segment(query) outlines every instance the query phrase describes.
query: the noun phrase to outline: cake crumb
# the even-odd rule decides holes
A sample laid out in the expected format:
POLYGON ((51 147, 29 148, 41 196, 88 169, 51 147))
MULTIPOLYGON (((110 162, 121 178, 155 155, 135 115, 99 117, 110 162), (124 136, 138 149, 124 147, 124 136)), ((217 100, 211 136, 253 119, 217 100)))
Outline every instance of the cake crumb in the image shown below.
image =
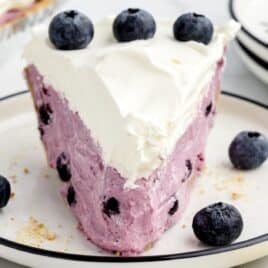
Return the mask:
POLYGON ((14 221, 16 220, 12 217, 11 216, 10 221, 14 221))
POLYGON ((23 172, 25 173, 23 174, 27 174, 25 175, 29 174, 29 169, 28 168, 24 168, 23 172))
POLYGON ((186 224, 183 224, 182 227, 182 229, 185 229, 186 228, 186 224))
POLYGON ((42 223, 33 217, 30 217, 27 223, 22 229, 17 232, 17 240, 22 243, 27 244, 29 244, 33 246, 40 247, 43 242, 46 241, 54 241, 57 236, 55 232, 49 231, 47 227, 42 223))
POLYGON ((15 197, 15 193, 13 191, 10 195, 10 199, 14 198, 15 197))

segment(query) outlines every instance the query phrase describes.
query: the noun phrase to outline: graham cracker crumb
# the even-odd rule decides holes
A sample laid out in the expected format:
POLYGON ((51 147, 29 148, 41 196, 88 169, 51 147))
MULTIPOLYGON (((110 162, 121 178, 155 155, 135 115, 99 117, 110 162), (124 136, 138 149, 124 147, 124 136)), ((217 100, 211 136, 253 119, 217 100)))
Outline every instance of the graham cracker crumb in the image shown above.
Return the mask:
POLYGON ((121 252, 120 251, 116 251, 114 254, 115 256, 120 257, 121 256, 121 252))
POLYGON ((181 62, 177 59, 175 58, 171 60, 172 62, 172 63, 176 64, 180 64, 181 62))
POLYGON ((205 190, 204 189, 200 189, 199 191, 199 195, 200 193, 201 195, 205 193, 205 190))
POLYGON ((232 200, 236 201, 242 198, 243 196, 243 194, 241 193, 236 192, 232 192, 231 195, 232 200))
POLYGON ((152 242, 151 244, 150 242, 149 244, 145 246, 144 251, 146 251, 150 250, 153 246, 152 242))
POLYGON ((241 184, 245 183, 245 179, 243 175, 241 174, 238 175, 233 177, 233 181, 234 179, 237 183, 241 183, 241 184))
POLYGON ((29 169, 28 168, 24 168, 23 172, 25 173, 23 174, 27 174, 25 175, 29 174, 29 169))
POLYGON ((11 179, 13 184, 15 184, 17 181, 17 176, 15 175, 11 175, 10 178, 11 179))
POLYGON ((53 241, 56 239, 57 235, 53 232, 48 230, 48 228, 42 223, 41 223, 36 219, 32 217, 30 217, 27 223, 22 229, 17 232, 17 241, 18 241, 25 244, 29 244, 38 247, 40 247, 43 242, 46 241, 53 241))

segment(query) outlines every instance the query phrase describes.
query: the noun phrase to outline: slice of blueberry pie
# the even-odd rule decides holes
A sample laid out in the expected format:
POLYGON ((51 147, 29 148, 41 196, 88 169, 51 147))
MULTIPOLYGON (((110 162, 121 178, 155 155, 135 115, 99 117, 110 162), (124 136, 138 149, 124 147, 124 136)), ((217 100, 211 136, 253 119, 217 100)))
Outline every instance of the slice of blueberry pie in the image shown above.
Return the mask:
POLYGON ((193 181, 201 174, 204 164, 204 151, 207 138, 215 117, 217 97, 220 91, 220 82, 224 64, 224 53, 228 44, 240 27, 233 21, 223 27, 215 28, 209 19, 204 16, 193 13, 182 15, 176 20, 155 20, 151 14, 146 11, 138 9, 129 9, 119 14, 116 18, 106 18, 94 25, 86 16, 76 11, 67 11, 59 14, 54 18, 49 27, 39 27, 34 31, 32 39, 25 49, 25 57, 28 63, 25 73, 33 98, 38 117, 40 133, 47 153, 49 165, 57 170, 63 183, 61 191, 78 220, 82 231, 93 243, 111 252, 119 252, 123 255, 135 255, 142 252, 160 238, 160 236, 180 219, 188 203, 193 181))
POLYGON ((0 0, 0 39, 3 39, 9 36, 18 31, 22 30, 29 25, 44 18, 51 13, 58 4, 64 0, 0 0))

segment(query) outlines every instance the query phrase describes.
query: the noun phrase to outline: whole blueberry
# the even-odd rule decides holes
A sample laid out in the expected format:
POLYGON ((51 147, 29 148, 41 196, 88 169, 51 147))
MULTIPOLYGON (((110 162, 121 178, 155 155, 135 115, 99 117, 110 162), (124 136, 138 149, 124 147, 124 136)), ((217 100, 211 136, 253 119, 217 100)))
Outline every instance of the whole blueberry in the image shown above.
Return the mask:
POLYGON ((173 27, 174 34, 175 38, 179 41, 194 41, 206 44, 209 44, 213 36, 214 28, 212 23, 208 18, 203 15, 201 15, 194 13, 187 13, 177 18, 177 19, 173 27))
POLYGON ((220 202, 209 206, 199 211, 194 217, 192 227, 195 234, 198 239, 204 243, 211 246, 222 246, 231 244, 235 240, 239 237, 242 231, 243 227, 243 222, 242 217, 240 213, 234 206, 220 202))
POLYGON ((156 30, 156 24, 154 19, 152 15, 145 10, 139 9, 129 8, 118 15, 115 20, 113 24, 113 30, 115 38, 120 42, 125 42, 144 39, 144 40, 152 38, 155 34, 156 30))
POLYGON ((0 208, 4 208, 7 205, 10 198, 11 192, 11 187, 9 181, 4 177, 0 175, 0 208))
POLYGON ((55 46, 57 48, 61 50, 74 50, 86 48, 93 38, 94 34, 94 30, 93 25, 91 21, 88 17, 83 14, 79 12, 74 10, 62 12, 55 16, 50 24, 49 29, 49 36, 50 40, 55 46))
POLYGON ((265 136, 258 132, 253 132, 243 131, 238 134, 234 139, 230 145, 229 150, 229 157, 235 168, 242 170, 250 170, 255 169, 261 166, 265 162, 268 157, 268 140, 265 136))

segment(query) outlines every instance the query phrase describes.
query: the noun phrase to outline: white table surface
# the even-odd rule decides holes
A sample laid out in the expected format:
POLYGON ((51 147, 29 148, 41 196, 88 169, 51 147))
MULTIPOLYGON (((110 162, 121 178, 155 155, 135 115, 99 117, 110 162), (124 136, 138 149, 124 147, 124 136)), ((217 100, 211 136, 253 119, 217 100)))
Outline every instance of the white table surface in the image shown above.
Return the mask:
MULTIPOLYGON (((94 21, 108 14, 117 14, 121 9, 133 6, 147 8, 156 16, 162 15, 175 17, 185 11, 193 11, 202 13, 208 15, 217 25, 226 22, 229 18, 227 6, 228 0, 174 0, 115 0, 111 1, 103 0, 69 0, 64 8, 76 8, 88 13, 94 21)), ((19 91, 27 89, 21 74, 22 62, 21 58, 22 52, 22 48, 29 36, 27 33, 14 38, 10 41, 0 45, 0 97, 19 91)), ((254 77, 246 68, 237 55, 232 45, 227 54, 228 62, 223 81, 223 89, 232 92, 258 100, 267 104, 268 102, 268 87, 254 77)), ((268 258, 243 266, 243 268, 264 268, 268 267, 268 258)), ((23 266, 20 266, 0 259, 0 268, 19 268, 23 266)))

